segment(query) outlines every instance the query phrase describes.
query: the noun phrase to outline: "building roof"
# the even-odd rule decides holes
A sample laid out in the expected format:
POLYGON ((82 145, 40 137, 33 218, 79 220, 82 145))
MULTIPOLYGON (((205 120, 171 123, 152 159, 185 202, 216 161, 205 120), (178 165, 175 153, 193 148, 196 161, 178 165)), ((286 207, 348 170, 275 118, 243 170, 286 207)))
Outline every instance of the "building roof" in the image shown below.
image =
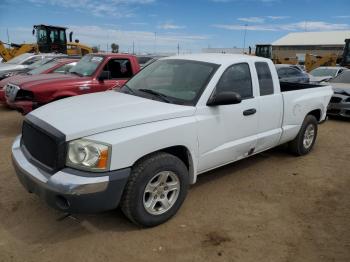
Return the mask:
POLYGON ((327 31, 323 32, 304 32, 290 33, 283 37, 272 43, 273 46, 295 46, 316 45, 324 45, 328 46, 341 45, 341 46, 345 44, 344 40, 350 38, 350 31, 327 31))

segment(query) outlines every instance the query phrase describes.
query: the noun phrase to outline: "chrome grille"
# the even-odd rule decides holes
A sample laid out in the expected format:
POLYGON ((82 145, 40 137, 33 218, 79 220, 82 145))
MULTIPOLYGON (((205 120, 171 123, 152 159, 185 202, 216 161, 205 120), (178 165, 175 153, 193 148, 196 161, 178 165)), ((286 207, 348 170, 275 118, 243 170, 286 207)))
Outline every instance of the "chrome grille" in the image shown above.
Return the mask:
POLYGON ((11 102, 15 101, 16 97, 17 94, 20 89, 17 85, 15 85, 10 83, 5 86, 5 95, 7 99, 11 102))

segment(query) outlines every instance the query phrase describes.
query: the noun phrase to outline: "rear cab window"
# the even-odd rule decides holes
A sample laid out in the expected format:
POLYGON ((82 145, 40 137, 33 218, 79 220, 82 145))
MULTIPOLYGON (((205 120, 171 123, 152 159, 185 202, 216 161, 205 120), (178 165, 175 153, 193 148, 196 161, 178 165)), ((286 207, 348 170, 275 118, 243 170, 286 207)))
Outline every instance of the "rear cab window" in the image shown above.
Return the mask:
POLYGON ((258 77, 260 93, 260 96, 270 95, 274 93, 274 87, 271 72, 269 67, 267 63, 265 62, 255 62, 255 65, 258 77))

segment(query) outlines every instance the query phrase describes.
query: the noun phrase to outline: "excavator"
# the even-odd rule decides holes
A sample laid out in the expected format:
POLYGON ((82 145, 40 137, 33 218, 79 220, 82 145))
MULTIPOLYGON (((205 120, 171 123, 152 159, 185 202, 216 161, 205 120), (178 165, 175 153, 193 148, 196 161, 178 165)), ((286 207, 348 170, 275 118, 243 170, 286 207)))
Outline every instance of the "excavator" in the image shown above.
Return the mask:
POLYGON ((79 40, 72 41, 73 32, 70 32, 69 37, 69 42, 67 42, 66 33, 67 28, 63 27, 48 25, 40 24, 35 26, 34 24, 32 34, 36 36, 37 42, 32 44, 23 44, 5 43, 0 41, 0 56, 3 60, 5 62, 21 54, 26 53, 61 53, 71 55, 78 55, 82 56, 88 53, 92 53, 92 48, 85 45, 79 43, 79 40), (6 44, 9 47, 5 47, 6 44))
POLYGON ((345 67, 350 68, 350 39, 345 39, 345 43, 344 50, 342 57, 342 59, 340 65, 345 67))

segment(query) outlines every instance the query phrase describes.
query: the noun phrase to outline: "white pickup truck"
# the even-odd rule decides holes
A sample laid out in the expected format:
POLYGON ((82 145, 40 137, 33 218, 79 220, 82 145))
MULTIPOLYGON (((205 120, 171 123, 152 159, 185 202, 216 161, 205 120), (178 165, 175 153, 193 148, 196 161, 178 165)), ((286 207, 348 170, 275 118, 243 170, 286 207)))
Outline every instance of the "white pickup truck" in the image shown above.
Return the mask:
POLYGON ((145 68, 122 87, 115 90, 64 99, 42 107, 27 115, 23 122, 22 133, 15 141, 12 148, 13 161, 18 177, 27 190, 37 194, 53 207, 68 213, 103 211, 116 208, 119 204, 127 217, 135 223, 144 226, 154 226, 166 221, 177 212, 185 198, 190 184, 194 184, 199 174, 218 167, 253 155, 287 142, 294 155, 305 155, 311 150, 316 140, 318 123, 325 119, 327 106, 333 93, 331 86, 304 84, 280 83, 274 65, 270 60, 253 56, 210 54, 199 54, 162 58, 145 68))

